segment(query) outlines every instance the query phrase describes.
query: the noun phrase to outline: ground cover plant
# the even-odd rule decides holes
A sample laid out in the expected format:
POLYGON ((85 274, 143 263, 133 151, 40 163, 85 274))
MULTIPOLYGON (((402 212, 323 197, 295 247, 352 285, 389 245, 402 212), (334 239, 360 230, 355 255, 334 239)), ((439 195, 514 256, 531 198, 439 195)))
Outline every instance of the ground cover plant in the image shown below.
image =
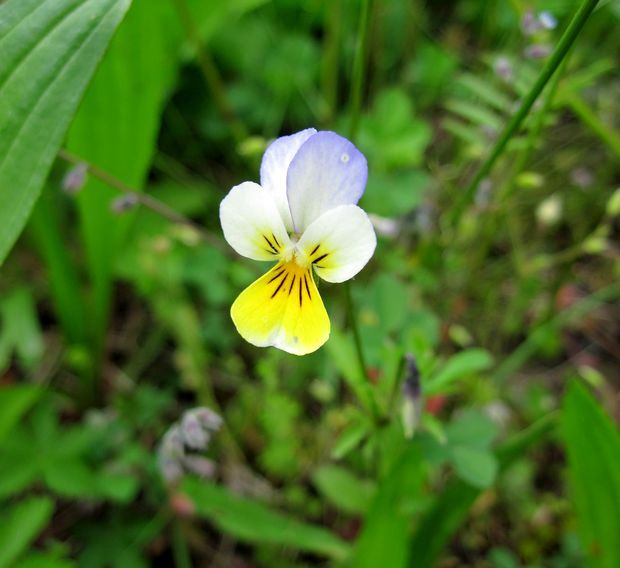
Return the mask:
POLYGON ((268 566, 431 567, 619 567, 620 563, 620 341, 618 218, 620 214, 619 4, 593 0, 404 2, 396 0, 0 0, 0 567, 268 566))

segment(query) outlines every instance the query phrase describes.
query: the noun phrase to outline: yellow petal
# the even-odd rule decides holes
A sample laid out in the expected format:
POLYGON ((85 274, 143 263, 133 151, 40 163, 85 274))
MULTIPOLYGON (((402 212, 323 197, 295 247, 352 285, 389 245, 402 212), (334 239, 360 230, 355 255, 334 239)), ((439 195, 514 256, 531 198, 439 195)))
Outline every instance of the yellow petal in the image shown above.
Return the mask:
POLYGON ((231 316, 238 331, 245 340, 259 347, 273 346, 296 355, 303 355, 315 351, 327 341, 330 331, 329 318, 315 284, 310 268, 303 268, 292 261, 277 265, 243 291, 234 302, 231 309, 231 316))

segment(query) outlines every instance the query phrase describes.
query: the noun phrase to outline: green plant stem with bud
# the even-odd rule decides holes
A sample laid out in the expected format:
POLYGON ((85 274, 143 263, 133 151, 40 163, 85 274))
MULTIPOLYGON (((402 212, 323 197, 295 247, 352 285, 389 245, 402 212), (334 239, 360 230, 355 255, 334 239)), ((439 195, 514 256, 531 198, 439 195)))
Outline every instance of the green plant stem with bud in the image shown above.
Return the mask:
POLYGON ((517 132, 541 93, 551 78, 562 63, 592 12, 598 4, 598 0, 584 0, 542 70, 536 81, 523 100, 519 108, 503 130, 491 152, 480 168, 455 205, 451 217, 451 223, 453 227, 457 227, 466 208, 471 202, 482 180, 489 174, 496 162, 503 155, 508 143, 517 132))
POLYGON ((180 520, 174 519, 171 524, 173 557, 174 557, 174 564, 176 568, 192 568, 192 563, 191 558, 187 542, 183 533, 183 529, 180 520))

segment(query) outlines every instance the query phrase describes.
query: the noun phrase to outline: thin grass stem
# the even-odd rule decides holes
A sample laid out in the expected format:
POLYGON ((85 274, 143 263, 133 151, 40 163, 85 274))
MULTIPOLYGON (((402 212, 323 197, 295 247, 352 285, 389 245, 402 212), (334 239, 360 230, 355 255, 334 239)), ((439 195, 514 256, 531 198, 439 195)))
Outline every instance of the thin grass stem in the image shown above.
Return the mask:
POLYGON ((498 159, 504 152, 508 143, 517 132, 541 93, 566 56, 593 11, 598 4, 598 0, 584 0, 567 28, 560 39, 555 49, 543 68, 535 83, 522 101, 519 108, 507 124, 498 139, 493 149, 459 199, 452 211, 451 220, 452 226, 457 226, 467 206, 471 203, 480 183, 490 172, 498 159))
POLYGON ((367 64, 367 54, 368 40, 370 25, 370 0, 362 0, 362 6, 361 6, 355 55, 352 70, 351 95, 349 103, 350 120, 349 131, 349 139, 354 140, 357 134, 361 110, 362 94, 367 64))
POLYGON ((65 149, 61 149, 58 154, 60 158, 71 164, 77 165, 81 164, 85 166, 88 173, 99 179, 114 189, 131 196, 139 204, 147 208, 175 224, 183 225, 190 228, 202 239, 209 244, 219 249, 226 254, 230 254, 229 250, 217 236, 207 231, 188 218, 159 200, 151 196, 140 192, 101 168, 89 162, 69 151, 65 149))

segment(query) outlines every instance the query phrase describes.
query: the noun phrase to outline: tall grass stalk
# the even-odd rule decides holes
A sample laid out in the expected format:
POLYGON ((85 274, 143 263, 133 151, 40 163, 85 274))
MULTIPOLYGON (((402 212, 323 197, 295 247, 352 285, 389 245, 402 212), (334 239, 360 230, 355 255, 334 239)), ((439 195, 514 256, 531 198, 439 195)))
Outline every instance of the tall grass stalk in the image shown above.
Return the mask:
MULTIPOLYGON (((370 0, 362 0, 355 53, 352 69, 352 77, 351 92, 349 103, 350 122, 348 136, 354 143, 358 128, 361 110, 362 93, 364 82, 366 66, 366 58, 370 20, 370 0)), ((346 306, 349 324, 353 335, 358 362, 360 369, 360 376, 365 385, 364 391, 369 393, 369 404, 374 418, 379 419, 379 409, 373 392, 369 392, 367 387, 368 375, 366 361, 358 325, 356 309, 349 281, 345 283, 346 306)))
POLYGON ((451 223, 455 228, 459 224, 461 217, 467 206, 471 203, 481 181, 489 174, 496 162, 502 155, 512 137, 517 133, 532 107, 547 84, 568 54, 573 44, 593 11, 598 4, 598 0, 584 0, 562 36, 555 49, 543 68, 535 83, 525 97, 516 113, 511 118, 499 137, 493 149, 459 199, 451 213, 451 223))

